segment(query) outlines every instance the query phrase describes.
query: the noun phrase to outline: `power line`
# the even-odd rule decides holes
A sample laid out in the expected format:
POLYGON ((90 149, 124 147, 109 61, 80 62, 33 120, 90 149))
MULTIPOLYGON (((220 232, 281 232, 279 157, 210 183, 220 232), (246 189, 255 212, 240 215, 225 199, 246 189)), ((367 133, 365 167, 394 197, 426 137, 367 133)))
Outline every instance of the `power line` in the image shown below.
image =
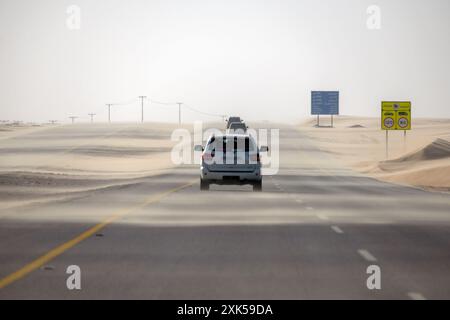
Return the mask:
POLYGON ((178 103, 176 102, 163 102, 150 99, 149 101, 152 103, 156 104, 165 105, 175 105, 178 103))
POLYGON ((158 104, 160 105, 171 106, 178 105, 178 109, 179 117, 178 115, 179 123, 180 125, 181 123, 181 105, 184 103, 180 102, 163 102, 155 100, 150 99, 150 103, 158 104))
POLYGON ((190 110, 194 112, 209 116, 214 117, 225 118, 226 116, 227 115, 223 115, 214 113, 210 113, 202 111, 199 110, 188 105, 184 103, 183 104, 184 106, 190 110))
POLYGON ((209 116, 222 118, 223 119, 227 117, 227 115, 218 114, 201 111, 186 104, 181 102, 163 102, 150 99, 150 102, 153 103, 163 105, 178 105, 180 110, 180 105, 182 105, 186 107, 192 111, 198 113, 209 116))
MULTIPOLYGON (((149 104, 156 104, 166 106, 178 106, 178 111, 179 115, 178 116, 179 124, 181 124, 181 106, 185 107, 191 111, 200 114, 212 117, 216 117, 221 118, 224 122, 227 116, 228 115, 213 113, 202 111, 198 109, 188 105, 183 102, 167 102, 156 100, 151 99, 147 99, 147 96, 138 96, 137 98, 141 100, 141 122, 144 122, 144 101, 146 98, 149 104)), ((108 107, 108 121, 111 122, 111 106, 122 106, 131 104, 136 101, 136 97, 132 99, 119 103, 110 103, 105 105, 108 107)), ((92 115, 91 120, 92 122, 92 115)))

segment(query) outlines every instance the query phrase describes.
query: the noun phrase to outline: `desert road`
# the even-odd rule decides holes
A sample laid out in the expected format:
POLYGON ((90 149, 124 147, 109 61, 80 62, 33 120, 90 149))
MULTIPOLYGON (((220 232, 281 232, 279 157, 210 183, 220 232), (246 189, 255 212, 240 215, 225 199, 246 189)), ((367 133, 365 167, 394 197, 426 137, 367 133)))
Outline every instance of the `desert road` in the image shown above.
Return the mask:
POLYGON ((3 209, 0 214, 0 299, 356 299, 450 299, 450 197, 447 193, 429 192, 416 188, 385 183, 359 174, 341 164, 331 153, 317 148, 314 139, 292 127, 287 126, 280 128, 280 169, 277 175, 264 177, 262 193, 252 192, 249 186, 212 186, 210 191, 200 192, 197 166, 178 167, 159 175, 130 179, 128 183, 64 201, 58 200, 12 209, 3 209), (81 290, 68 290, 66 286, 66 268, 75 264, 81 268, 81 290), (381 271, 381 290, 368 290, 366 283, 369 265, 378 265, 381 271))

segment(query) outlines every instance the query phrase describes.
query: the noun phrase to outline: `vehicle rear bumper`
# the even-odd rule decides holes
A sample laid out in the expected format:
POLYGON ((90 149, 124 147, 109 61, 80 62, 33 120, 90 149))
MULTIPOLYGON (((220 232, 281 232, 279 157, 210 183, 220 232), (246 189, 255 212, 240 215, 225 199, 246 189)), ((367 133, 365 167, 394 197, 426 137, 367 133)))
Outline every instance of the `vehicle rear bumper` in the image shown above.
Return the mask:
POLYGON ((262 180, 261 171, 260 167, 255 169, 256 170, 243 172, 239 171, 211 171, 204 167, 201 167, 201 179, 209 181, 210 183, 221 184, 247 184, 260 181, 262 180))

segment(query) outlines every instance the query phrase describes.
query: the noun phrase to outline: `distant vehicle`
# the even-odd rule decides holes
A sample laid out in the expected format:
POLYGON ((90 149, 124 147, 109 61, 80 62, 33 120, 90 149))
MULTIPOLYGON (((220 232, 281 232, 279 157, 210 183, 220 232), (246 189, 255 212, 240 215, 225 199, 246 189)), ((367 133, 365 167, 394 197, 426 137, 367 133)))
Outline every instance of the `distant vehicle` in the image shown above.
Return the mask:
POLYGON ((225 128, 229 129, 232 123, 240 123, 244 121, 239 117, 233 116, 231 117, 229 117, 227 123, 227 127, 225 128))
POLYGON ((248 128, 244 122, 233 122, 231 123, 230 124, 228 130, 227 128, 227 133, 238 133, 243 134, 247 132, 247 128, 248 128))
POLYGON ((261 169, 260 152, 268 152, 268 146, 263 146, 259 148, 253 138, 247 134, 227 134, 218 136, 210 136, 204 149, 201 145, 194 146, 196 151, 203 151, 202 155, 200 181, 200 190, 209 190, 210 184, 229 185, 244 185, 249 184, 253 186, 253 191, 262 191, 262 182, 261 169))

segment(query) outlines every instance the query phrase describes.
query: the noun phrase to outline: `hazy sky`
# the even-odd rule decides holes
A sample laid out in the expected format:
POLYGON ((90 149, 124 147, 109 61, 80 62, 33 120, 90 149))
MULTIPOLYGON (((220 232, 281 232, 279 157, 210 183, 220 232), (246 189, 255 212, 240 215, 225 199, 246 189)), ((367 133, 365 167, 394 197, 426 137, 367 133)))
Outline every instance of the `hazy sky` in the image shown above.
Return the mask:
MULTIPOLYGON (((412 100, 413 116, 450 117, 450 0, 380 0, 376 1, 354 0, 263 0, 200 0, 122 1, 102 0, 71 1, 53 0, 0 0, 0 119, 46 121, 50 119, 66 120, 69 115, 81 116, 85 122, 89 112, 98 113, 98 120, 107 121, 105 103, 126 102, 142 94, 161 101, 182 101, 198 109, 211 113, 240 115, 246 119, 295 121, 310 114, 310 90, 339 90, 341 94, 341 114, 379 116, 381 100, 412 100), (369 30, 366 23, 369 16, 366 11, 371 4, 381 8, 381 30, 369 30), (81 8, 80 30, 70 30, 66 23, 69 16, 66 11, 71 4, 81 8)), ((177 106, 146 105, 146 120, 178 121, 177 106)), ((140 107, 137 98, 134 104, 113 108, 112 120, 139 120, 140 107)), ((185 110, 182 118, 191 121, 195 119, 214 120, 185 110)))

